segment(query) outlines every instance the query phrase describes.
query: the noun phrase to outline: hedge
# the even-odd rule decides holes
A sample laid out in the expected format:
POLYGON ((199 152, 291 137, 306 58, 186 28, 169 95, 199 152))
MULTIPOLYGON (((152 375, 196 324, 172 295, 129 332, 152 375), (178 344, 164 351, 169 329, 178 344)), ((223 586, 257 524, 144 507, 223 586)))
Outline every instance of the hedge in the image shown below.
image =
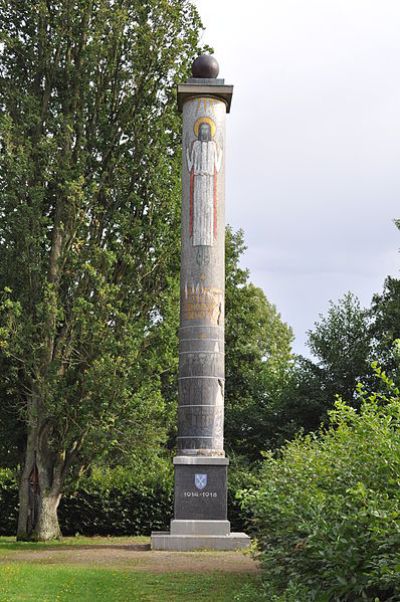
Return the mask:
MULTIPOLYGON (((133 483, 123 483, 119 486, 105 487, 97 480, 86 479, 78 490, 63 497, 60 504, 59 516, 62 533, 66 535, 74 535, 78 533, 82 535, 149 535, 152 530, 164 530, 169 528, 169 522, 173 514, 173 487, 171 482, 161 480, 150 488, 148 485, 139 487, 133 483)), ((14 535, 16 531, 18 508, 18 491, 15 479, 10 470, 0 470, 0 535, 14 535)), ((240 509, 236 496, 237 483, 235 479, 228 493, 228 512, 233 531, 243 530, 246 513, 240 509)))

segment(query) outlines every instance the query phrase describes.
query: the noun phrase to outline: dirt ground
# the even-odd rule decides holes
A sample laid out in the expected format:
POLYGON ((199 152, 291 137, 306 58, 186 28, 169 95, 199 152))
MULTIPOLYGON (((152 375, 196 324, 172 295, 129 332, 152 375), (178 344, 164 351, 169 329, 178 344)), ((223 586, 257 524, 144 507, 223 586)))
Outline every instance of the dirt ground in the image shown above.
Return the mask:
POLYGON ((81 565, 95 567, 108 567, 112 569, 124 569, 154 573, 186 572, 207 573, 214 571, 219 571, 233 573, 259 573, 259 565, 249 554, 240 552, 173 552, 151 551, 149 544, 125 544, 62 546, 45 550, 31 550, 15 551, 2 555, 0 563, 23 562, 51 565, 81 565))

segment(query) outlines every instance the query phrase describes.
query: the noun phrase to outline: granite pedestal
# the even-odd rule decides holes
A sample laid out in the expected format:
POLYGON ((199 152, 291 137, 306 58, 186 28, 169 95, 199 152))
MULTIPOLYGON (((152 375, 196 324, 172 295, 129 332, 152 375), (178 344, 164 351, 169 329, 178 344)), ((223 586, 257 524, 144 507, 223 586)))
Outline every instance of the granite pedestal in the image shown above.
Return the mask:
POLYGON ((249 537, 243 533, 230 533, 230 523, 227 519, 227 470, 229 459, 221 457, 181 456, 174 458, 175 475, 174 518, 171 522, 169 532, 153 532, 151 536, 152 550, 169 550, 186 551, 206 549, 225 550, 235 550, 248 547, 250 542, 249 537))

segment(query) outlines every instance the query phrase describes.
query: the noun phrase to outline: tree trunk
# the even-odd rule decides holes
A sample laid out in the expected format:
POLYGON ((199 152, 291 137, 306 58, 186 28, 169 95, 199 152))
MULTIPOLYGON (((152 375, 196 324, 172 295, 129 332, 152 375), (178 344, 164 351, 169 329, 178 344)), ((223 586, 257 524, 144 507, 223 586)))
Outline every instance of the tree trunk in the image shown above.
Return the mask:
POLYGON ((47 541, 60 538, 62 534, 60 529, 57 512, 61 497, 61 487, 57 486, 41 489, 40 482, 47 479, 47 475, 40 475, 40 470, 35 462, 29 464, 27 456, 27 463, 21 479, 19 491, 19 514, 17 536, 17 540, 26 541, 47 541))
POLYGON ((53 491, 49 494, 44 494, 40 496, 38 519, 38 521, 33 532, 35 541, 48 541, 54 539, 58 539, 62 536, 58 519, 58 508, 61 497, 61 492, 57 493, 53 491))
POLYGON ((17 540, 27 540, 31 537, 36 520, 35 514, 35 510, 37 506, 31 476, 35 474, 36 461, 35 454, 35 445, 34 441, 38 438, 31 428, 28 433, 25 463, 19 487, 19 512, 17 532, 17 540))
POLYGON ((49 421, 45 421, 39 430, 37 424, 28 424, 28 435, 25 464, 20 483, 19 492, 19 514, 17 534, 17 539, 24 541, 47 541, 61 537, 61 532, 57 512, 61 497, 63 481, 62 477, 64 464, 47 446, 47 437, 51 428, 49 421))
POLYGON ((45 493, 37 496, 33 503, 30 494, 26 495, 26 488, 21 482, 20 491, 20 506, 17 536, 17 541, 49 541, 54 539, 58 539, 62 536, 59 524, 57 511, 61 497, 61 492, 57 495, 45 493))

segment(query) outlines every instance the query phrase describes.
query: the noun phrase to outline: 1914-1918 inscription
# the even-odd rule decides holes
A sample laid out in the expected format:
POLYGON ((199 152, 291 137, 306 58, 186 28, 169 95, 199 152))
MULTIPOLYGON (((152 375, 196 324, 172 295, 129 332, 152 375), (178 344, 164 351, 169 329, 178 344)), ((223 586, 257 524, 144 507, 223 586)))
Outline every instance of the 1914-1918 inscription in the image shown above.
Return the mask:
POLYGON ((175 467, 175 518, 189 520, 193 519, 206 520, 226 520, 227 474, 226 466, 198 465, 180 465, 175 467))

